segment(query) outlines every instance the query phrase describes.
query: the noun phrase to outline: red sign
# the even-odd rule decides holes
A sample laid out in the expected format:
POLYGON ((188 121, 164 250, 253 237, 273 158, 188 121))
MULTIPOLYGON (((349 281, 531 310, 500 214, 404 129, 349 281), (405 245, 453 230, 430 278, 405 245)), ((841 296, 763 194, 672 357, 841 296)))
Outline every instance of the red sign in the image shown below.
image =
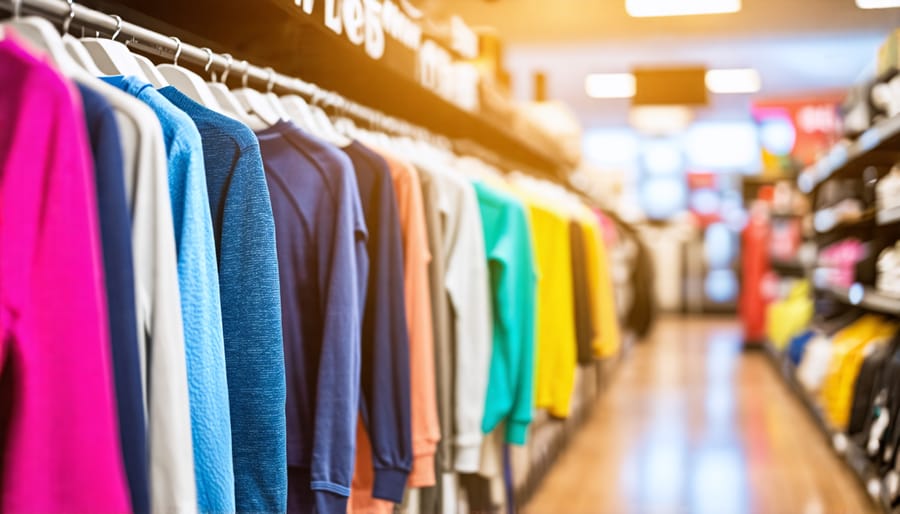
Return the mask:
MULTIPOLYGON (((784 160, 789 159, 803 168, 815 162, 840 139, 841 124, 838 108, 845 94, 839 93, 824 93, 801 98, 783 99, 771 99, 755 102, 752 108, 753 117, 763 129, 763 145, 764 163, 768 172, 774 168, 787 169, 784 160), (784 145, 776 141, 767 141, 766 124, 786 121, 793 130, 793 145, 784 145)), ((778 139, 781 131, 773 131, 773 138, 778 139)))

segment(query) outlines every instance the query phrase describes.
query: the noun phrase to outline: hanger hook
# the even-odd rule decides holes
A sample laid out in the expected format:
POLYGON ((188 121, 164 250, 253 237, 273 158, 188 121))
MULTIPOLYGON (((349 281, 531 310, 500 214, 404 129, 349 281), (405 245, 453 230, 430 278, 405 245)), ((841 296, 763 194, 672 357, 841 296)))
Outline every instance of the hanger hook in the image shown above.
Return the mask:
POLYGON ((171 39, 176 43, 176 47, 175 52, 173 59, 173 65, 177 67, 178 65, 178 60, 182 52, 182 43, 179 38, 174 36, 170 36, 170 40, 171 39))
POLYGON ((21 11, 23 0, 12 0, 12 10, 13 18, 18 20, 21 16, 21 11))
POLYGON ((233 55, 226 53, 222 55, 226 60, 225 68, 222 74, 221 79, 221 83, 226 84, 228 76, 231 70, 234 60, 233 55))
POLYGON ((200 48, 207 56, 207 61, 204 67, 204 72, 208 73, 209 72, 213 62, 213 53, 211 49, 207 47, 200 48))
POLYGON ((271 67, 266 67, 265 69, 268 73, 267 83, 266 90, 267 93, 271 93, 273 90, 276 77, 276 71, 271 67))
POLYGON ((245 60, 240 61, 244 64, 244 71, 242 77, 241 83, 243 88, 247 88, 248 86, 248 77, 250 66, 249 61, 245 60))
POLYGON ((67 0, 69 11, 67 15, 62 24, 62 34, 68 34, 70 26, 72 21, 75 17, 74 0, 67 0))
POLYGON ((118 15, 114 14, 110 16, 116 21, 116 28, 110 39, 114 40, 118 37, 121 32, 123 23, 122 18, 118 15))

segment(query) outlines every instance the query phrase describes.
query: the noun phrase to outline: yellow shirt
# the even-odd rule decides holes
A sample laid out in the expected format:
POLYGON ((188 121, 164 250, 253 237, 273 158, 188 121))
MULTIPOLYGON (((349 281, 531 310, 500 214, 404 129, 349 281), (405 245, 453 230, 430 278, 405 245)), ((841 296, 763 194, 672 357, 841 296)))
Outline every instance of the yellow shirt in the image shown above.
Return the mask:
POLYGON ((592 316, 595 332, 592 346, 596 356, 602 358, 612 357, 620 351, 621 343, 619 324, 611 275, 610 265, 598 218, 591 210, 586 207, 581 210, 578 220, 584 234, 589 288, 592 300, 592 316))
POLYGON ((569 416, 577 363, 577 348, 571 263, 571 251, 569 237, 569 218, 549 202, 520 188, 518 194, 528 208, 531 215, 531 226, 538 276, 536 291, 536 323, 535 398, 536 408, 546 408, 554 417, 565 417, 569 416))
POLYGON ((898 327, 875 316, 867 315, 835 335, 832 342, 832 357, 821 394, 824 410, 831 423, 838 429, 845 429, 849 419, 855 382, 866 354, 866 348, 872 344, 877 344, 889 340, 898 327))

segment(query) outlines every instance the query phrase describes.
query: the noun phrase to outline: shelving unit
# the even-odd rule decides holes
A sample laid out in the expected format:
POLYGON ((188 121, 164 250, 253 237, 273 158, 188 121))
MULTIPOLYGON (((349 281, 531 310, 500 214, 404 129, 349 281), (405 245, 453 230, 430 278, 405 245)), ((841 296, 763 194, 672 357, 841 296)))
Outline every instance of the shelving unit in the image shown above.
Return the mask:
POLYGON ((873 288, 857 284, 850 288, 846 288, 833 286, 817 288, 818 291, 826 293, 838 300, 849 305, 858 306, 870 311, 895 316, 900 316, 900 298, 894 297, 880 292, 873 288))
POLYGON ((805 390, 798 380, 793 364, 780 353, 770 343, 763 344, 763 350, 788 389, 798 401, 802 404, 832 448, 848 468, 853 472, 860 484, 866 491, 868 496, 881 511, 887 514, 892 514, 891 501, 885 492, 886 488, 873 465, 867 457, 863 449, 842 432, 834 428, 825 417, 820 407, 805 390))
POLYGON ((837 145, 824 157, 814 165, 801 172, 797 182, 802 192, 810 193, 830 178, 845 176, 856 171, 862 171, 865 167, 873 165, 892 165, 900 160, 900 116, 888 119, 866 131, 854 142, 847 142, 837 145))

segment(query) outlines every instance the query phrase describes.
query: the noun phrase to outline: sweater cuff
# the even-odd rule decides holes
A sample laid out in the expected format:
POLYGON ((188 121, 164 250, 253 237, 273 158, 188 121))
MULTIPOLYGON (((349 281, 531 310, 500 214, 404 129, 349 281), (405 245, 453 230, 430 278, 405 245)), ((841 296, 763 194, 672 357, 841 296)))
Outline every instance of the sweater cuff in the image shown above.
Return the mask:
POLYGON ((529 423, 524 423, 513 421, 508 421, 506 428, 506 441, 511 444, 518 445, 525 445, 529 423))
POLYGON ((436 485, 435 467, 435 454, 424 454, 426 455, 415 456, 413 464, 413 469, 409 476, 408 484, 410 488, 418 488, 431 487, 436 485))
POLYGON ((406 484, 409 475, 409 471, 398 469, 375 469, 375 476, 373 490, 373 497, 399 504, 403 502, 406 484))
POLYGON ((455 467, 457 472, 465 474, 475 473, 479 472, 481 456, 481 444, 480 443, 470 446, 457 446, 455 458, 455 467))
POLYGON ((328 490, 314 490, 314 495, 316 508, 316 512, 327 513, 343 513, 347 512, 348 500, 347 496, 328 490))

